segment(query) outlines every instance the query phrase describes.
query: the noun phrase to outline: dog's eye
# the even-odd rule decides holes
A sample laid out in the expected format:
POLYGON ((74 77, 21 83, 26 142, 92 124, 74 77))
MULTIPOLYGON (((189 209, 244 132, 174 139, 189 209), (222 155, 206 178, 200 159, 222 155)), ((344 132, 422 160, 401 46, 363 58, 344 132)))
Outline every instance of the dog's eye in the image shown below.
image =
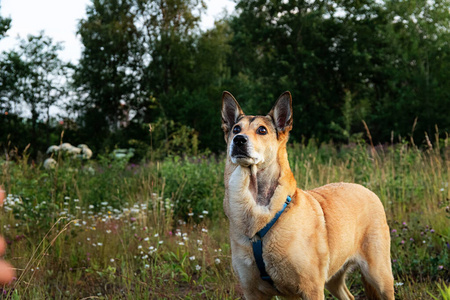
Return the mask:
POLYGON ((240 133, 241 131, 241 127, 238 125, 236 125, 233 129, 233 133, 236 134, 240 133))
POLYGON ((257 133, 261 135, 266 135, 268 132, 266 128, 262 126, 261 126, 257 129, 257 133))

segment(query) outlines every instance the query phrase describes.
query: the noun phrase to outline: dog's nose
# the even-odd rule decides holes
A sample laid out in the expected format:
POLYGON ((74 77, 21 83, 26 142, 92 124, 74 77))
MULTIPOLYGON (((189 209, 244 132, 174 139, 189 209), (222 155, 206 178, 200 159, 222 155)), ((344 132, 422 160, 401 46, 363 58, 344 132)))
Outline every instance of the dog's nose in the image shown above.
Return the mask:
POLYGON ((248 141, 248 137, 245 135, 238 135, 234 137, 234 143, 236 146, 240 146, 244 145, 248 141))

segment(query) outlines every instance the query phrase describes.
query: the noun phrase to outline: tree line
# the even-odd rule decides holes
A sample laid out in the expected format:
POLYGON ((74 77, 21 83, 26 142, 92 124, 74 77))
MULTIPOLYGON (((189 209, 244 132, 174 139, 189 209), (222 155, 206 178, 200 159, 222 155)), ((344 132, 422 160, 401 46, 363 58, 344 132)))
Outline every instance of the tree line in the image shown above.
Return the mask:
MULTIPOLYGON (((203 0, 92 0, 77 28, 83 47, 80 61, 74 65, 63 62, 58 55, 61 45, 43 34, 22 40, 16 49, 0 54, 0 143, 20 147, 30 143, 35 152, 45 150, 50 143, 57 143, 64 129, 64 139, 76 143, 87 143, 96 151, 112 150, 116 147, 134 147, 141 156, 192 153, 206 149, 216 152, 223 149, 223 139, 220 127, 221 94, 223 90, 231 91, 249 114, 267 114, 278 95, 287 90, 291 91, 294 99, 294 121, 292 140, 346 143, 361 139, 366 123, 374 143, 389 143, 411 138, 421 142, 425 135, 443 134, 450 130, 450 0, 381 1, 377 0, 283 1, 255 0, 237 0, 235 12, 217 21, 212 29, 202 30, 199 25, 207 7, 203 0), (57 105, 66 112, 63 120, 49 115, 50 107, 57 105), (26 106, 31 112, 31 118, 21 118, 20 109, 26 106)), ((0 18, 0 38, 6 34, 12 20, 0 18)))

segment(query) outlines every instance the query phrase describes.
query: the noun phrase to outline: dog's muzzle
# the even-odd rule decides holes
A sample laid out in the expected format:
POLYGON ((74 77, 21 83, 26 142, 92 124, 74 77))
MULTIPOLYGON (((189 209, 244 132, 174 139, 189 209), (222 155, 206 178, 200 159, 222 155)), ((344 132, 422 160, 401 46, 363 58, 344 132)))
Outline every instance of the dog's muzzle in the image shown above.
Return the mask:
POLYGON ((256 152, 255 152, 251 142, 247 135, 239 134, 234 137, 231 144, 229 154, 232 162, 239 165, 246 166, 258 164, 262 161, 261 156, 256 152))
POLYGON ((248 158, 250 157, 248 151, 248 136, 244 135, 236 135, 233 139, 232 143, 231 156, 232 157, 237 159, 240 158, 248 158))

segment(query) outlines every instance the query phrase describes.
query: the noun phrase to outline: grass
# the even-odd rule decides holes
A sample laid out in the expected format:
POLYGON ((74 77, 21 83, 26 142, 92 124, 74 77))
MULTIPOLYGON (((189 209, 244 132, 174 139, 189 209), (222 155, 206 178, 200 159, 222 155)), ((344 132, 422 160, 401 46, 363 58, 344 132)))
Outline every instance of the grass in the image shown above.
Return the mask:
MULTIPOLYGON (((0 161, 0 180, 9 195, 0 213, 0 225, 9 245, 6 258, 17 267, 18 278, 10 285, 3 287, 3 297, 17 299, 234 299, 243 296, 232 270, 228 234, 228 223, 222 210, 224 157, 171 157, 159 162, 148 162, 137 165, 100 156, 96 161, 79 162, 58 156, 58 166, 52 170, 44 170, 40 164, 29 163, 26 154, 17 161, 0 161)), ((344 146, 339 149, 332 145, 293 145, 289 147, 290 164, 300 188, 309 189, 331 182, 342 181, 359 183, 373 190, 384 204, 392 236, 392 257, 397 299, 442 299, 450 278, 449 174, 450 168, 450 150, 445 139, 438 148, 422 150, 403 144, 369 150, 365 145, 344 146)), ((347 282, 356 299, 365 299, 359 273, 353 272, 347 282)))

